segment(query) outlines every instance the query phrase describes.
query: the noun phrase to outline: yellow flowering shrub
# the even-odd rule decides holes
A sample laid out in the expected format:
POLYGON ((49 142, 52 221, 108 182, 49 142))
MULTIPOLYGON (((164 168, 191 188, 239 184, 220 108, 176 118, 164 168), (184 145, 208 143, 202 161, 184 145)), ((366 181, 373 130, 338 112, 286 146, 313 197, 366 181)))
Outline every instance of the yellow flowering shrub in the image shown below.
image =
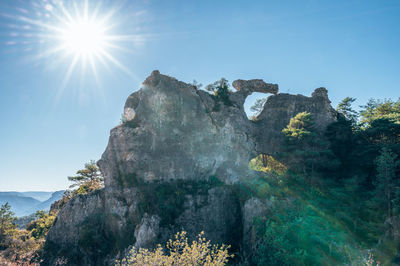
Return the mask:
POLYGON ((233 256, 227 252, 230 246, 222 245, 220 246, 211 244, 210 241, 205 239, 203 230, 198 236, 197 240, 189 244, 185 231, 176 234, 173 241, 171 238, 166 245, 166 253, 162 246, 158 245, 154 251, 150 251, 147 249, 137 249, 134 247, 130 250, 128 255, 124 259, 116 261, 116 265, 120 266, 149 265, 160 265, 164 266, 177 265, 196 265, 217 266, 224 265, 228 262, 229 258, 233 258, 233 256))

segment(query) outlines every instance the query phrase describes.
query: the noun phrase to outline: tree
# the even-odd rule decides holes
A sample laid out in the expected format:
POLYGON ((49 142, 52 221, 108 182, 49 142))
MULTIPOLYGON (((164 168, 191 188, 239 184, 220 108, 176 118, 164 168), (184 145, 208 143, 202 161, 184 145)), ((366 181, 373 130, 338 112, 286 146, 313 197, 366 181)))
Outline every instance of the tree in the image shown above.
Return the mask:
POLYGON ((213 93, 215 95, 217 95, 219 90, 229 90, 229 83, 227 79, 223 78, 220 79, 220 80, 213 82, 215 83, 210 84, 205 87, 206 90, 213 93))
MULTIPOLYGON (((291 118, 289 123, 282 131, 285 136, 286 144, 284 148, 285 150, 285 155, 288 155, 292 165, 296 170, 302 170, 305 175, 307 172, 307 161, 310 156, 310 145, 313 139, 315 139, 316 135, 313 129, 314 123, 313 119, 311 114, 307 112, 302 112, 291 118)), ((313 164, 312 167, 313 170, 313 164)))
POLYGON ((349 178, 351 177, 352 163, 352 158, 351 154, 354 149, 354 134, 353 130, 354 128, 354 124, 343 116, 338 116, 337 121, 330 124, 327 128, 325 132, 325 136, 329 142, 330 149, 336 157, 340 162, 340 167, 337 168, 334 174, 335 174, 337 179, 349 178))
POLYGON ((282 131, 289 140, 290 142, 299 143, 304 143, 311 138, 315 137, 315 133, 313 129, 314 123, 313 119, 311 114, 307 112, 300 112, 302 113, 298 113, 295 117, 291 118, 289 123, 286 128, 285 127, 282 131))
POLYGON ((195 80, 192 80, 194 81, 190 84, 193 86, 197 89, 200 89, 203 85, 195 80))
POLYGON ((389 219, 392 215, 393 208, 392 203, 400 200, 395 197, 398 197, 398 191, 400 188, 400 183, 396 176, 396 169, 399 164, 399 161, 397 161, 397 155, 393 153, 390 149, 382 148, 380 155, 375 160, 377 175, 375 183, 375 188, 376 196, 378 200, 386 205, 387 209, 387 216, 389 219))
POLYGON ((9 237, 13 232, 16 227, 17 226, 13 223, 16 219, 13 212, 11 211, 11 207, 7 202, 0 207, 0 249, 3 248, 7 237, 9 237))
POLYGON ((291 118, 289 124, 282 131, 285 136, 286 143, 283 148, 284 150, 283 155, 287 157, 295 169, 301 170, 305 174, 310 174, 313 181, 316 170, 321 169, 331 169, 337 166, 338 162, 331 151, 327 142, 317 133, 314 120, 311 114, 307 112, 302 112, 291 118))
POLYGON ((342 114, 345 118, 351 122, 353 126, 356 125, 356 124, 358 120, 358 112, 353 109, 351 105, 356 100, 355 98, 347 97, 346 97, 339 103, 336 109, 338 112, 342 114))
MULTIPOLYGON (((226 105, 229 106, 233 105, 229 98, 229 92, 230 94, 229 86, 229 82, 225 78, 221 78, 221 79, 213 83, 206 86, 205 89, 213 94, 214 97, 218 102, 221 101, 226 105)), ((219 106, 217 103, 216 107, 217 111, 219 106)))
POLYGON ((260 98, 262 99, 257 99, 255 103, 250 108, 251 111, 255 113, 255 117, 256 116, 263 110, 263 107, 266 101, 266 98, 260 98))
POLYGON ((192 265, 226 265, 228 259, 234 257, 227 252, 230 246, 220 245, 222 246, 211 245, 210 241, 207 241, 204 236, 204 232, 202 232, 198 235, 198 239, 189 244, 187 239, 186 232, 183 231, 176 234, 174 240, 169 240, 166 245, 167 251, 166 253, 160 244, 153 252, 146 249, 141 249, 137 250, 134 246, 130 251, 127 257, 120 261, 116 261, 116 265, 127 265, 131 266, 142 265, 162 265, 166 266, 179 265, 187 266, 192 265))
POLYGON ((363 109, 360 112, 361 118, 361 122, 362 126, 366 128, 370 126, 373 121, 377 119, 389 119, 395 121, 396 123, 400 123, 400 99, 396 102, 387 99, 383 101, 372 99, 370 99, 366 105, 360 107, 363 109))
POLYGON ((86 193, 100 188, 102 187, 104 179, 95 161, 89 161, 91 162, 85 164, 85 168, 80 170, 76 171, 77 176, 72 176, 68 177, 68 180, 74 182, 70 187, 74 187, 79 186, 78 190, 77 188, 77 193, 80 194, 86 193))
POLYGON ((26 228, 31 234, 35 239, 44 238, 47 234, 51 227, 53 226, 56 216, 52 214, 47 213, 43 211, 37 211, 35 214, 36 220, 33 221, 29 223, 26 227, 26 228))

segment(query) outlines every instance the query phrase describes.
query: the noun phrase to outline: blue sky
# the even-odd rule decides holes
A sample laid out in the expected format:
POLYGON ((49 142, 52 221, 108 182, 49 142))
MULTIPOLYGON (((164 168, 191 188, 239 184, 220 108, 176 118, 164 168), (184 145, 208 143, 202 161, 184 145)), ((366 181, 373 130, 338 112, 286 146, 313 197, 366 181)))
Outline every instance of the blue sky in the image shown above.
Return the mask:
MULTIPOLYGON (((357 97, 356 105, 364 104, 369 98, 399 98, 400 77, 400 1, 150 1, 103 1, 99 13, 116 10, 108 22, 113 25, 109 33, 114 35, 136 36, 116 43, 121 49, 111 48, 109 52, 118 64, 108 61, 104 65, 96 60, 97 80, 91 69, 78 62, 68 79, 65 78, 72 59, 64 50, 50 56, 38 56, 53 48, 54 42, 38 42, 47 36, 44 25, 53 25, 53 8, 59 0, 37 1, 35 6, 31 1, 0 0, 0 190, 53 190, 68 188, 67 176, 73 174, 91 159, 99 159, 107 144, 110 129, 118 124, 128 95, 138 89, 142 81, 155 69, 189 83, 194 79, 206 85, 222 77, 230 80, 260 78, 267 82, 279 83, 280 92, 309 95, 315 88, 323 86, 327 88, 334 107, 345 96, 357 97)), ((247 108, 258 95, 252 95, 245 104, 247 108)), ((89 1, 89 14, 95 5, 93 1, 89 1)))

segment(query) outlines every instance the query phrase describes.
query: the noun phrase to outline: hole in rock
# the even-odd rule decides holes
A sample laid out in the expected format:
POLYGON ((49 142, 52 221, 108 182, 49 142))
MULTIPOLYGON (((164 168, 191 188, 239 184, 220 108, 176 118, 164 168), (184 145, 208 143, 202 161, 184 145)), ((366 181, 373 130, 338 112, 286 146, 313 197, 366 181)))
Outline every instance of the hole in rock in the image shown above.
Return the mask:
POLYGON ((254 121, 257 116, 261 113, 265 101, 270 94, 261 93, 257 92, 253 92, 251 95, 247 96, 247 97, 244 104, 244 109, 247 116, 249 120, 253 120, 254 121))

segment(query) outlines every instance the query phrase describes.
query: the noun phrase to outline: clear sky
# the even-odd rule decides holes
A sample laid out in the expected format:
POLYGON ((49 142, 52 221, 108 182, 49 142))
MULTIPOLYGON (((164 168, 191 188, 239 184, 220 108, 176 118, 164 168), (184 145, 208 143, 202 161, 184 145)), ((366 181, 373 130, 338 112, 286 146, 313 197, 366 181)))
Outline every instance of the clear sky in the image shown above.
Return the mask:
MULTIPOLYGON (((74 1, 48 0, 34 1, 0 0, 0 191, 52 190, 68 188, 67 176, 73 174, 91 159, 99 159, 107 144, 110 129, 119 123, 125 100, 154 69, 188 83, 194 79, 206 85, 225 76, 228 80, 260 78, 267 82, 278 83, 281 92, 309 95, 317 87, 326 86, 334 106, 345 96, 357 97, 356 105, 364 104, 369 98, 399 98, 400 76, 400 1, 392 1, 310 1, 151 1, 101 1, 88 1, 87 16, 97 18, 91 22, 83 23, 84 1, 74 1), (94 43, 83 29, 94 27, 99 32, 94 43), (103 45, 98 46, 99 37, 103 45)), ((252 95, 246 103, 247 109, 257 95, 252 95)))

